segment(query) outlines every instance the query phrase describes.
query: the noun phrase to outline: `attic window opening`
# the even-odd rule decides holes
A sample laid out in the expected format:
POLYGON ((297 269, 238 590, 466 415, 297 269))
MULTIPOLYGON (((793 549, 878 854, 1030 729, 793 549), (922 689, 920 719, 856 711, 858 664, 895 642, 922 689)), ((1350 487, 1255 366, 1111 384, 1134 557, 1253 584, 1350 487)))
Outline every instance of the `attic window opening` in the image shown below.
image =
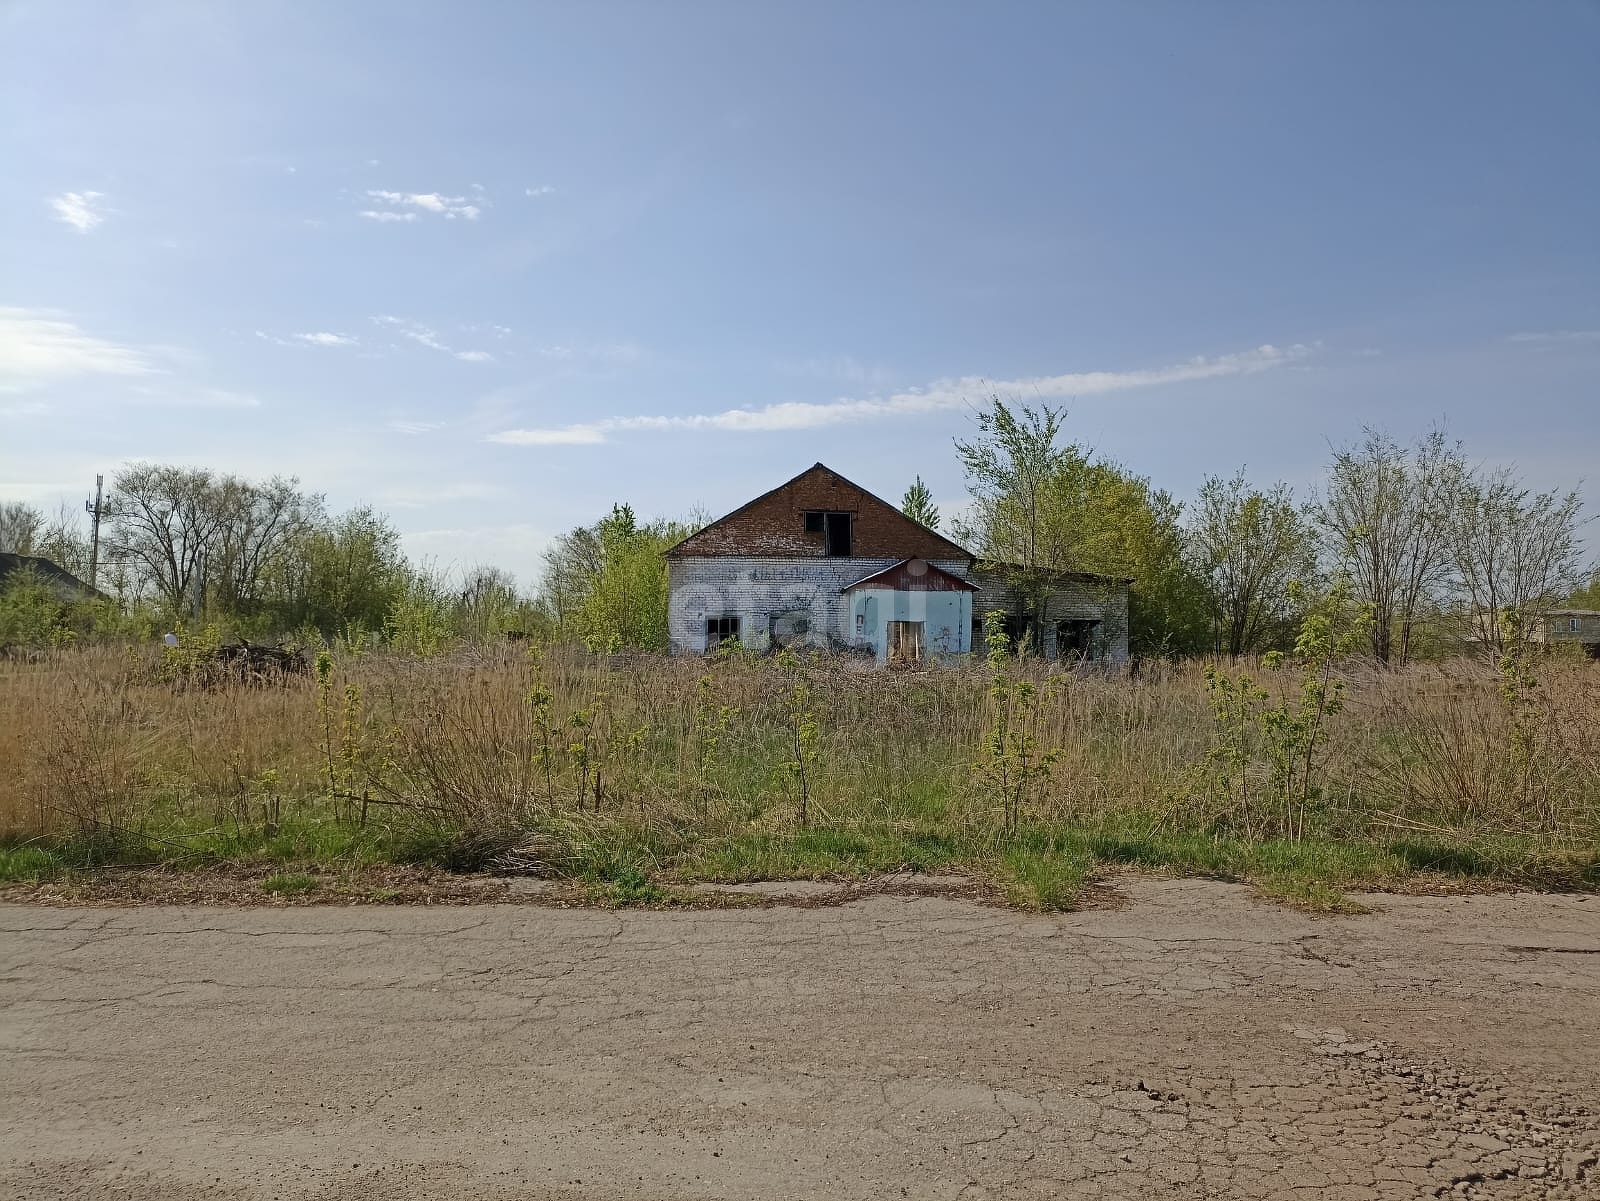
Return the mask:
POLYGON ((830 557, 849 557, 852 553, 852 513, 848 511, 814 511, 803 511, 805 533, 823 535, 824 553, 830 557))

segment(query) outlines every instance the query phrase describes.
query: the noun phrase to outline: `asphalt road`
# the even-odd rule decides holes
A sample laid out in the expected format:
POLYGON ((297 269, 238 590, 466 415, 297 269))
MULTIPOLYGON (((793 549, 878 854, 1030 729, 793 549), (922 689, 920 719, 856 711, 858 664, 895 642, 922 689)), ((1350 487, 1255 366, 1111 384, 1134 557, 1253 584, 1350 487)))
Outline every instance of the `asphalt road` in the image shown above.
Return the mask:
POLYGON ((1263 903, 1224 883, 1129 880, 1126 907, 1031 917, 948 898, 871 897, 832 907, 676 912, 565 910, 524 906, 84 909, 0 905, 0 1197, 215 1199, 527 1199, 1138 1197, 1600 1197, 1600 897, 1379 898, 1373 915, 1315 918, 1263 903))

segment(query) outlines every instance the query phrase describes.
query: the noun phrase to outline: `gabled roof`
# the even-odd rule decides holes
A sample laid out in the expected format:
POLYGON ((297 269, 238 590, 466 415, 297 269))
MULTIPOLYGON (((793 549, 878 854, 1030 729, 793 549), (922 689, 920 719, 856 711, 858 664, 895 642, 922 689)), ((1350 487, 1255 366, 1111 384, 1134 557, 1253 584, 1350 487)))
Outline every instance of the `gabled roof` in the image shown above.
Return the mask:
POLYGON ((910 558, 846 585, 840 592, 848 592, 859 589, 880 589, 898 591, 979 591, 978 586, 963 578, 946 571, 920 558, 910 558))
POLYGON ((666 552, 668 558, 709 557, 823 557, 821 536, 805 532, 800 514, 818 511, 849 511, 855 515, 851 558, 971 560, 971 553, 953 541, 905 516, 898 508, 819 462, 679 542, 666 552))
POLYGON ((85 598, 107 599, 107 594, 89 585, 48 558, 6 552, 0 554, 0 584, 4 582, 16 572, 31 571, 43 583, 52 587, 61 595, 73 594, 85 598))

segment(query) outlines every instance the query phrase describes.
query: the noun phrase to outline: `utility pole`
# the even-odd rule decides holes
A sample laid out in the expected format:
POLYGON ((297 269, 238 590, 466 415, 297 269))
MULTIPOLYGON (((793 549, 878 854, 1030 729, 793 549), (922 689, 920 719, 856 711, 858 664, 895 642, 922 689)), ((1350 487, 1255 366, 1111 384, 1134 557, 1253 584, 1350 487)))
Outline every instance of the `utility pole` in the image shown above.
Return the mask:
POLYGON ((96 474, 96 492, 93 501, 85 501, 86 510, 91 516, 91 557, 88 576, 88 583, 91 588, 96 588, 100 528, 102 517, 110 513, 110 502, 103 497, 103 474, 96 474))

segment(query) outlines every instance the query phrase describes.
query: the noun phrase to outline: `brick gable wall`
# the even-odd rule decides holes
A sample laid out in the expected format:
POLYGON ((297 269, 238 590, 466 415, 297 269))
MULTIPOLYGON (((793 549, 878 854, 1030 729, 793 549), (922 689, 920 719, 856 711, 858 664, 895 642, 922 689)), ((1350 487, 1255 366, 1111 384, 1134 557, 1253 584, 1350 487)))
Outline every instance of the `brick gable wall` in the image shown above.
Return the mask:
POLYGON ((952 541, 911 521, 896 508, 824 466, 819 464, 689 537, 668 553, 670 558, 715 557, 826 558, 823 534, 805 532, 803 515, 808 511, 840 511, 853 513, 851 558, 896 561, 909 558, 936 560, 963 559, 969 554, 952 541))

